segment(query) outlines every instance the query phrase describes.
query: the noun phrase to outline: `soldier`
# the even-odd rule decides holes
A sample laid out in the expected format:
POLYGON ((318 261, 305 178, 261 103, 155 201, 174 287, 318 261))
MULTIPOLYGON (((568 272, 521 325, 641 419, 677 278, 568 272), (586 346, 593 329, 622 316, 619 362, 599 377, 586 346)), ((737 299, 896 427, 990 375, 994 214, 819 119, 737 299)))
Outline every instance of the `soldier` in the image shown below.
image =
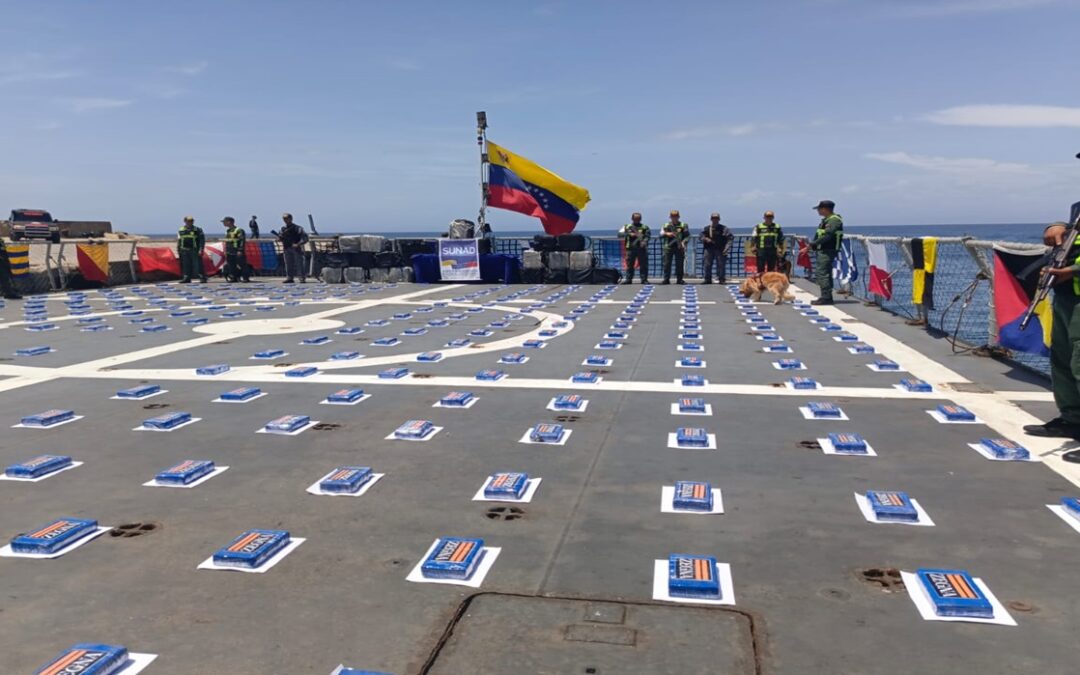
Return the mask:
POLYGON ((22 297, 15 284, 6 248, 2 239, 0 239, 0 291, 5 299, 21 299, 22 297))
POLYGON ((626 279, 623 283, 628 285, 632 284, 635 262, 639 267, 642 284, 648 284, 649 256, 648 247, 651 236, 650 228, 642 222, 642 215, 636 211, 631 218, 631 223, 624 226, 622 233, 624 239, 626 254, 626 279))
POLYGON ((685 284, 683 279, 686 248, 686 243, 690 236, 688 226, 680 220, 679 210, 671 210, 669 221, 662 227, 663 247, 663 284, 670 284, 670 276, 674 259, 677 284, 685 284))
MULTIPOLYGON (((1065 259, 1072 264, 1051 271, 1054 288, 1052 306, 1050 361, 1052 386, 1055 403, 1060 415, 1044 424, 1023 426, 1025 433, 1036 436, 1070 438, 1080 440, 1080 244, 1075 243, 1065 259)), ((1043 233, 1044 243, 1048 246, 1062 246, 1069 226, 1063 222, 1055 222, 1048 226, 1043 233)), ((1037 325, 1030 325, 1027 331, 1037 330, 1037 325)))
POLYGON ((259 239, 260 235, 259 227, 256 216, 252 215, 248 225, 250 231, 250 235, 252 239, 259 239))
POLYGON ((224 276, 227 281, 238 282, 242 278, 244 282, 250 282, 250 273, 246 262, 245 245, 246 239, 244 231, 235 225, 235 218, 226 216, 222 221, 226 228, 225 246, 226 260, 224 276))
POLYGON ((783 254, 783 232, 779 225, 774 222, 774 212, 766 211, 763 216, 763 221, 754 226, 750 239, 750 247, 752 252, 756 257, 757 270, 759 274, 769 271, 778 271, 780 258, 783 254))
POLYGON ((184 224, 178 231, 177 252, 180 261, 182 278, 180 283, 191 283, 192 277, 197 275, 202 283, 207 283, 207 278, 203 266, 201 257, 205 244, 205 236, 202 229, 194 225, 194 218, 190 216, 184 216, 184 224))
POLYGON ((832 290, 832 268, 839 251, 842 238, 843 222, 840 216, 834 213, 835 203, 829 200, 822 200, 814 207, 822 219, 813 239, 810 243, 810 247, 817 252, 815 266, 816 282, 820 288, 820 297, 810 303, 813 305, 833 305, 832 290))
POLYGON ((715 262, 717 269, 717 279, 720 284, 726 283, 726 261, 733 242, 733 235, 728 228, 721 223, 720 214, 713 212, 710 217, 710 224, 705 227, 701 235, 704 253, 703 262, 703 284, 712 284, 712 268, 715 262))
POLYGON ((293 222, 293 216, 285 212, 282 217, 284 224, 278 236, 283 248, 285 266, 286 270, 286 278, 283 283, 294 283, 294 276, 300 276, 300 283, 306 283, 306 272, 304 268, 304 261, 303 246, 308 242, 308 236, 302 227, 293 222))

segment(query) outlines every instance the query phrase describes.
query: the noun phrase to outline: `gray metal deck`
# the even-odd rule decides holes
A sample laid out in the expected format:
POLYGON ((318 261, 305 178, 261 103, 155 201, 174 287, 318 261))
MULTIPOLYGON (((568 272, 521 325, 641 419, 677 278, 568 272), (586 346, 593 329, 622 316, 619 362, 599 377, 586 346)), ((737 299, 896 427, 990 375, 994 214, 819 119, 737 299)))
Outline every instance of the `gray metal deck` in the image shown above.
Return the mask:
MULTIPOLYGON (((788 305, 760 307, 824 390, 808 393, 773 387, 791 375, 775 369, 722 286, 699 287, 707 368, 699 371, 675 368, 681 286, 659 286, 620 350, 599 352, 593 347, 637 290, 622 286, 541 349, 519 349, 521 341, 577 307, 600 287, 582 287, 452 356, 442 345, 564 287, 538 287, 522 298, 496 299, 527 287, 413 286, 355 289, 312 285, 293 288, 301 304, 263 313, 246 304, 239 319, 197 308, 212 324, 195 329, 156 310, 170 332, 149 334, 112 312, 107 333, 81 333, 73 319, 58 319, 55 332, 24 331, 20 301, 0 310, 1 461, 4 466, 45 452, 71 455, 86 464, 37 483, 0 482, 0 538, 5 540, 61 516, 94 518, 106 526, 152 522, 157 528, 136 538, 104 536, 56 560, 0 559, 0 673, 30 673, 74 642, 104 642, 158 655, 146 673, 329 673, 338 665, 394 673, 679 673, 859 674, 1076 672, 1080 590, 1074 580, 1080 535, 1044 506, 1080 492, 1080 477, 1057 443, 1022 438, 1018 427, 1053 409, 1040 382, 996 363, 959 355, 880 311, 847 302, 825 312, 910 372, 876 373, 865 367, 875 356, 853 355, 788 305), (905 591, 863 580, 864 569, 964 567, 987 583, 1020 625, 1016 627, 922 621, 905 591), (722 608, 652 600, 652 562, 671 553, 708 554, 732 566, 736 606, 722 608), (406 576, 436 536, 478 536, 502 551, 480 589, 406 582, 406 576), (245 529, 283 528, 307 541, 264 575, 196 570, 198 564, 245 529), (870 524, 861 518, 852 493, 868 489, 903 489, 919 500, 937 524, 933 528, 870 524), (512 521, 488 517, 494 503, 470 501, 489 473, 509 469, 544 478, 535 498, 512 521), (679 479, 709 480, 723 491, 725 514, 705 517, 660 513, 660 488, 679 479), (584 393, 589 408, 563 423, 574 432, 564 447, 519 444, 525 430, 556 415, 544 407, 558 393, 584 393), (304 488, 343 463, 368 465, 387 476, 360 498, 318 498, 304 488), (156 472, 182 459, 212 459, 230 470, 190 490, 142 487, 156 472), (1045 459, 1042 463, 991 463, 966 446, 984 436, 1011 436, 1045 459), (879 457, 837 457, 799 446, 830 431, 854 431, 867 436, 879 457), (498 305, 388 348, 372 341, 491 300, 498 305), (289 438, 255 433, 269 419, 295 412, 334 426, 289 438), (703 426, 719 437, 716 451, 668 449, 665 437, 678 426, 703 426), (85 418, 52 430, 12 429, 22 415, 57 407, 73 409, 85 418), (132 432, 143 419, 168 411, 189 411, 202 421, 170 433, 132 432), (974 410, 987 425, 940 425, 924 411, 950 399, 974 410), (426 444, 384 440, 400 422, 426 418, 445 428, 426 444), (614 358, 599 385, 571 385, 569 378, 593 352, 614 358), (850 422, 805 421, 796 408, 810 400, 839 402, 850 422), (687 393, 706 397, 712 417, 672 416, 669 404, 687 393), (355 406, 318 405, 327 393, 346 385, 363 387, 373 397, 355 406), (211 403, 218 393, 249 382, 269 394, 248 404, 211 403), (141 382, 161 384, 169 393, 140 402, 109 399, 118 390, 141 382), (480 400, 467 411, 431 407, 440 396, 454 389, 473 391, 480 400), (904 395, 891 385, 913 375, 935 384, 933 396, 904 395), (280 363, 317 363, 323 372, 305 379, 285 379, 280 363), (710 380, 702 392, 688 392, 673 382, 685 372, 701 372, 710 380), (391 363, 407 365, 413 374, 403 380, 379 381, 374 374, 391 363), (44 356, 13 358, 15 349, 44 343, 57 350, 44 356), (284 348, 290 355, 268 363, 247 358, 263 348, 284 348), (474 381, 483 368, 502 368, 510 377, 494 384, 474 381), (232 371, 216 377, 195 376, 196 366, 231 363, 232 371), (480 290, 492 292, 425 313, 415 310, 480 290), (406 310, 413 318, 374 328, 364 323, 406 310), (438 363, 416 363, 414 355, 427 349, 448 352, 438 363), (525 351, 526 365, 497 364, 501 353, 525 351), (357 349, 364 359, 330 363, 331 353, 357 349), (303 347, 301 338, 329 334, 331 344, 303 347), (365 326, 361 335, 337 335, 338 325, 365 326)), ((234 305, 234 289, 216 283, 186 288, 234 305)), ((51 317, 63 317, 62 294, 48 299, 51 317)), ((255 284, 236 297, 268 297, 255 284)), ((98 294, 87 294, 95 309, 108 309, 98 294)), ((173 285, 149 289, 176 298, 173 285)))

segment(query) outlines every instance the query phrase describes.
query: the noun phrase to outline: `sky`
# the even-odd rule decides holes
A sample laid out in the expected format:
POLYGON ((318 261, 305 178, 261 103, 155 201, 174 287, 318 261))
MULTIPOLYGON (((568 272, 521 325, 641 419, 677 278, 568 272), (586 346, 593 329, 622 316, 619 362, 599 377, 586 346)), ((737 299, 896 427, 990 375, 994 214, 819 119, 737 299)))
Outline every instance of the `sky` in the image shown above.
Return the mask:
MULTIPOLYGON (((226 214, 243 223, 257 213, 265 231, 280 223, 280 213, 313 214, 320 231, 442 231, 454 217, 476 218, 480 197, 475 112, 487 111, 490 139, 589 189, 593 199, 582 213, 579 229, 617 229, 635 209, 656 226, 676 207, 690 225, 703 225, 714 210, 732 227, 749 227, 768 208, 791 227, 816 224, 812 204, 831 198, 849 225, 1043 222, 1063 218, 1080 195, 1080 58, 1075 36, 1080 0, 725 0, 721 2, 606 0, 480 2, 346 1, 27 2, 0 0, 0 149, 0 208, 44 208, 61 220, 111 220, 117 230, 168 233, 189 213, 212 233, 226 214)), ((494 209, 488 216, 496 232, 539 229, 538 220, 494 209)))

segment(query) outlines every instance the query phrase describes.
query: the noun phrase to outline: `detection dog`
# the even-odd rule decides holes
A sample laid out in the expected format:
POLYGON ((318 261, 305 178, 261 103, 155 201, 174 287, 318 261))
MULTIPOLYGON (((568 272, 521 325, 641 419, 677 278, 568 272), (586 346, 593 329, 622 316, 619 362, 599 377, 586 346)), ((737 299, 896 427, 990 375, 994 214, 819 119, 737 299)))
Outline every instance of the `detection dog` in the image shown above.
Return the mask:
POLYGON ((779 305, 785 300, 793 301, 796 297, 788 292, 790 281, 785 274, 778 272, 766 272, 762 274, 756 274, 744 280, 740 288, 742 294, 753 301, 759 301, 764 291, 768 290, 774 297, 774 304, 779 305))

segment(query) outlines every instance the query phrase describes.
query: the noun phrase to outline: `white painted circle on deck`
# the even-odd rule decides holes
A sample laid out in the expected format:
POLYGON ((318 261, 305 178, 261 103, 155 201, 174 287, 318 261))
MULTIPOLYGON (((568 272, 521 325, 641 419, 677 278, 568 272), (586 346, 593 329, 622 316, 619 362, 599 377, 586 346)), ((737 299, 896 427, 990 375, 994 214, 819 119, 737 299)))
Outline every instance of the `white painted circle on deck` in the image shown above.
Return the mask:
POLYGON ((194 332, 215 335, 276 335, 294 333, 332 330, 344 326, 344 322, 330 319, 315 319, 303 317, 293 318, 241 320, 237 321, 224 321, 200 325, 193 328, 194 332))

